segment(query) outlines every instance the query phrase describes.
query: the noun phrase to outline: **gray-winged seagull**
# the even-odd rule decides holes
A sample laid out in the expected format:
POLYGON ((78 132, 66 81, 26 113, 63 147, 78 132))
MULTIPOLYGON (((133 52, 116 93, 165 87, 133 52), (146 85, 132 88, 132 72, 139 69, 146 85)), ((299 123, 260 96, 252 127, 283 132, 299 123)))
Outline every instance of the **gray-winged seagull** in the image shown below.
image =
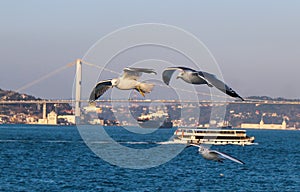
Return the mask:
POLYGON ((94 101, 104 94, 109 88, 115 87, 121 90, 127 90, 134 89, 138 91, 142 96, 145 96, 145 93, 149 93, 153 90, 154 84, 139 82, 138 80, 142 74, 143 73, 151 73, 156 74, 156 73, 153 69, 139 68, 134 68, 128 67, 123 69, 123 76, 116 78, 102 81, 98 82, 91 92, 90 97, 89 99, 90 103, 94 101))
POLYGON ((206 72, 200 71, 196 71, 196 70, 185 67, 169 67, 164 70, 162 76, 164 83, 168 85, 173 74, 176 70, 180 71, 180 72, 177 77, 177 79, 180 78, 186 82, 192 84, 206 84, 210 87, 215 87, 228 95, 233 97, 237 97, 244 101, 244 99, 240 96, 231 88, 223 82, 220 80, 214 75, 206 72))
POLYGON ((200 145, 193 144, 189 144, 191 145, 199 148, 199 152, 203 157, 204 159, 216 161, 221 162, 223 162, 223 160, 228 159, 240 164, 245 164, 244 162, 233 157, 227 154, 214 150, 210 150, 207 148, 200 145))

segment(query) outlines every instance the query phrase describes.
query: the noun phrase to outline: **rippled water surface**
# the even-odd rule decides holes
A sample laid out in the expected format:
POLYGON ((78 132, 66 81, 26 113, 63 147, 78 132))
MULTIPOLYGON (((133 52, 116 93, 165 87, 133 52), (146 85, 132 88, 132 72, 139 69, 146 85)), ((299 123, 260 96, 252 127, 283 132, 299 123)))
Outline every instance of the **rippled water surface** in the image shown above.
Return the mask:
MULTIPOLYGON (((300 191, 300 131, 282 131, 248 130, 248 135, 255 136, 259 145, 245 146, 213 146, 212 148, 230 154, 242 160, 247 164, 243 165, 228 161, 221 163, 205 161, 198 153, 196 148, 192 147, 187 148, 169 162, 156 167, 145 169, 126 169, 108 163, 95 155, 84 143, 76 127, 62 126, 40 126, 0 125, 0 191, 300 191)), ((158 145, 170 137, 174 130, 168 129, 162 129, 151 134, 133 134, 121 128, 110 127, 106 130, 112 137, 123 145, 134 148, 150 148, 158 145)), ((156 158, 160 158, 159 154, 156 158)))

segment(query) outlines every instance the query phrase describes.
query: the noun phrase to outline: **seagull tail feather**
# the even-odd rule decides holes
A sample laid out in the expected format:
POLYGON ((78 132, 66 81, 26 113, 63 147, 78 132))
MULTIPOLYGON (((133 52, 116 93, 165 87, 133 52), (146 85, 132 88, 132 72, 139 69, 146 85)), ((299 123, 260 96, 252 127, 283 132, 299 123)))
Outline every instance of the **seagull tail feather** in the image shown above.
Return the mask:
POLYGON ((141 83, 138 85, 140 90, 144 93, 149 93, 153 90, 154 86, 154 84, 145 83, 141 83))

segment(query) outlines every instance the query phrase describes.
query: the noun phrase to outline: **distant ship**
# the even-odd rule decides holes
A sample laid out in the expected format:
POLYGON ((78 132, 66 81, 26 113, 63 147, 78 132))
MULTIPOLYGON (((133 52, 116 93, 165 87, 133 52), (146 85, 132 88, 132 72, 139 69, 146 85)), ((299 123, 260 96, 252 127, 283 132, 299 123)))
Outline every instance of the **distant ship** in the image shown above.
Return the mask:
POLYGON ((172 128, 173 126, 173 124, 169 118, 169 114, 162 111, 158 111, 154 113, 144 114, 143 114, 137 118, 137 121, 139 125, 143 128, 172 128))
POLYGON ((247 136, 246 131, 247 130, 225 129, 202 129, 178 128, 174 133, 174 142, 187 144, 191 143, 196 144, 200 144, 221 145, 229 145, 227 144, 236 145, 250 145, 254 144, 255 137, 251 136, 251 137, 247 136))

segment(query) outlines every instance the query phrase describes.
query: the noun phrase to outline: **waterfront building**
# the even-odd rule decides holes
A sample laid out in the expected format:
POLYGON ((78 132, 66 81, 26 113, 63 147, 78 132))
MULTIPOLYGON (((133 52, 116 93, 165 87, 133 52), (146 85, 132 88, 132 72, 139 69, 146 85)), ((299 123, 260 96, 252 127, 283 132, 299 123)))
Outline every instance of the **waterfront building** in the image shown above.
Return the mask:
POLYGON ((57 114, 53 111, 51 111, 47 116, 47 118, 43 118, 38 120, 38 124, 43 124, 48 125, 46 124, 51 125, 57 125, 57 114))
POLYGON ((47 124, 52 125, 56 125, 57 123, 57 114, 53 111, 51 111, 47 116, 47 124))
POLYGON ((260 123, 256 124, 252 123, 243 123, 241 124, 241 128, 258 129, 285 129, 287 128, 287 124, 284 118, 281 124, 265 124, 263 120, 263 119, 262 117, 260 123))

